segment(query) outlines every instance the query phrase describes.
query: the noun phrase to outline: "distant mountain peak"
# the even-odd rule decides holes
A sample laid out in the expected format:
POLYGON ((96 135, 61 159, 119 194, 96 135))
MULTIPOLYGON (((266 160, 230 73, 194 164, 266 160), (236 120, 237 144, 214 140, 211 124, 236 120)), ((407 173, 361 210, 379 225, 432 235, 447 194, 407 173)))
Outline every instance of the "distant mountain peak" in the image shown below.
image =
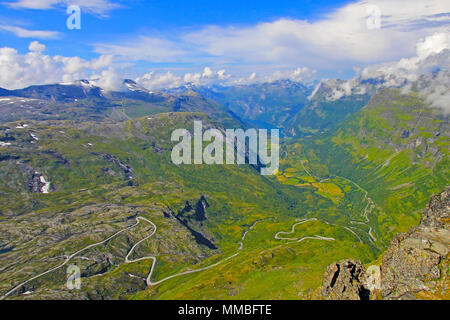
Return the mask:
POLYGON ((137 84, 134 80, 128 79, 124 79, 123 82, 124 87, 128 89, 129 91, 146 93, 148 94, 152 94, 153 92, 148 90, 141 86, 137 84))

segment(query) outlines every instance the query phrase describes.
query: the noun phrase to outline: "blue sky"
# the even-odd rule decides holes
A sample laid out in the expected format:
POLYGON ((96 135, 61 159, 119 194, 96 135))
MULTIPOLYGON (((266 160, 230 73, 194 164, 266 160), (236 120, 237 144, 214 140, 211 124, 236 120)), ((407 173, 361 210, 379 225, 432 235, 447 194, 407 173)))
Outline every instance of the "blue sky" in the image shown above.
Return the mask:
MULTIPOLYGON (((222 80, 238 79, 242 81, 267 80, 285 77, 305 81, 316 78, 331 77, 349 78, 366 66, 414 56, 417 41, 438 32, 448 32, 450 13, 449 2, 442 0, 410 0, 406 8, 403 0, 345 1, 304 0, 256 1, 235 0, 221 1, 203 0, 199 1, 89 0, 4 0, 0 5, 0 46, 17 50, 17 58, 26 65, 28 52, 34 51, 33 59, 48 57, 62 66, 49 66, 47 71, 57 70, 65 80, 80 76, 93 76, 107 70, 108 74, 155 81, 161 84, 180 78, 196 81, 203 78, 222 80), (81 30, 68 30, 66 24, 68 3, 81 6, 81 30), (381 27, 370 28, 367 21, 373 17, 381 19, 381 27), (33 40, 40 43, 30 50, 30 44, 33 40), (93 61, 100 58, 103 62, 93 61)), ((0 86, 5 86, 6 78, 0 81, 0 86)), ((21 79, 14 79, 18 86, 21 79)), ((48 76, 51 80, 59 78, 48 76)))
MULTIPOLYGON (((82 8, 82 30, 67 30, 66 25, 66 4, 56 4, 52 10, 38 10, 25 7, 21 8, 9 7, 5 3, 15 3, 15 0, 8 0, 3 2, 0 16, 2 21, 28 29, 57 31, 62 34, 56 39, 47 39, 45 44, 52 53, 68 56, 75 55, 85 58, 91 58, 96 55, 92 50, 92 45, 100 41, 112 41, 129 37, 134 34, 147 33, 164 33, 177 32, 181 30, 198 28, 208 25, 225 25, 246 26, 282 18, 317 20, 324 14, 350 1, 337 0, 333 1, 317 0, 260 1, 240 0, 214 1, 206 0, 192 1, 154 0, 120 1, 118 8, 99 13, 94 13, 82 8)), ((0 32, 0 45, 12 46, 23 52, 27 51, 30 38, 20 38, 10 32, 0 32)))

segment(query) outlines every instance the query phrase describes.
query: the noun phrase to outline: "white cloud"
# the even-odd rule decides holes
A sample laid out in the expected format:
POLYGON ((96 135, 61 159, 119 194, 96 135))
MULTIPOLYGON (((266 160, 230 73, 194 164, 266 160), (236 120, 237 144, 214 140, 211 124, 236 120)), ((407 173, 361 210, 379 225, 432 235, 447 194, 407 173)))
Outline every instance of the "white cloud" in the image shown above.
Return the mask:
POLYGON ((296 82, 301 82, 306 83, 312 80, 316 74, 316 70, 311 69, 307 67, 298 67, 294 69, 282 70, 284 71, 278 70, 271 73, 270 72, 262 73, 252 72, 248 75, 249 74, 239 77, 230 77, 224 82, 221 84, 228 85, 248 85, 256 83, 272 82, 280 80, 290 80, 296 82))
POLYGON ((188 73, 184 75, 184 81, 187 83, 191 83, 197 85, 204 85, 219 82, 223 82, 227 80, 231 79, 231 75, 226 74, 226 70, 222 69, 214 73, 210 67, 205 67, 203 71, 203 73, 188 73))
POLYGON ((417 43, 416 48, 417 55, 419 59, 423 59, 433 54, 439 53, 446 49, 450 49, 450 34, 446 33, 436 33, 433 35, 428 37, 421 41, 417 43))
POLYGON ((46 46, 42 44, 37 41, 34 41, 30 43, 28 48, 29 48, 30 51, 38 52, 42 52, 46 50, 46 46))
POLYGON ((377 5, 382 13, 381 20, 381 29, 369 29, 366 24, 368 3, 362 1, 345 6, 327 15, 324 19, 314 22, 303 20, 281 19, 276 21, 243 28, 211 26, 186 35, 184 39, 200 47, 211 56, 226 57, 238 60, 243 60, 248 63, 265 62, 299 64, 315 67, 331 66, 337 62, 347 62, 364 64, 390 60, 410 55, 418 38, 428 34, 433 30, 442 28, 442 23, 450 24, 450 17, 441 16, 435 17, 441 13, 450 12, 450 2, 435 0, 426 2, 411 0, 406 7, 403 1, 372 1, 370 5, 377 5), (439 27, 435 25, 436 19, 440 21, 439 27))
POLYGON ((67 57, 55 56, 55 60, 63 63, 62 71, 66 74, 77 74, 85 70, 90 70, 88 69, 97 70, 102 69, 107 67, 111 65, 112 61, 112 56, 102 56, 97 59, 92 59, 91 62, 78 57, 67 57))
POLYGON ((413 55, 415 51, 415 45, 418 39, 437 32, 449 32, 450 16, 450 2, 439 0, 409 0, 406 6, 404 0, 374 0, 369 2, 362 0, 342 7, 315 21, 284 19, 244 27, 228 26, 206 26, 190 32, 180 32, 176 35, 151 37, 139 37, 120 44, 96 44, 96 51, 103 54, 112 54, 120 56, 124 59, 143 60, 154 62, 207 61, 216 65, 232 66, 241 65, 282 65, 286 68, 292 68, 299 65, 306 66, 312 69, 335 69, 337 64, 342 68, 362 67, 375 63, 390 61, 413 55), (381 11, 381 29, 372 29, 367 27, 367 7, 376 5, 381 11))
POLYGON ((182 77, 177 76, 170 72, 163 74, 157 74, 152 71, 141 76, 135 79, 136 83, 137 83, 143 87, 150 90, 154 89, 169 88, 178 87, 182 85, 183 81, 182 77))
POLYGON ((90 79, 94 79, 94 84, 100 87, 105 90, 121 91, 125 89, 125 87, 123 81, 123 77, 113 68, 111 67, 107 69, 102 71, 100 75, 92 75, 90 79))
POLYGON ((202 75, 202 77, 208 78, 213 76, 214 74, 211 68, 210 67, 206 67, 205 66, 204 71, 202 75))
POLYGON ((141 60, 155 62, 175 62, 188 55, 188 51, 179 47, 176 42, 155 37, 142 36, 134 41, 128 41, 118 44, 95 44, 95 52, 102 54, 114 55, 125 60, 135 60, 133 61, 141 60))
POLYGON ((209 67, 205 67, 202 72, 190 73, 186 73, 183 75, 174 75, 173 73, 169 72, 161 74, 153 71, 145 74, 135 79, 135 82, 147 89, 151 90, 156 89, 173 88, 189 84, 198 85, 225 84, 232 80, 232 76, 226 73, 225 69, 214 71, 209 67))
POLYGON ((60 1, 50 0, 19 0, 15 2, 4 2, 3 4, 8 6, 12 8, 18 8, 37 9, 48 9, 52 8, 55 4, 59 2, 60 1))
POLYGON ((450 114, 450 72, 441 72, 434 78, 431 81, 427 86, 419 91, 425 98, 428 103, 435 107, 439 108, 445 112, 446 114, 450 114))
POLYGON ((29 85, 42 84, 76 80, 86 78, 95 71, 99 71, 109 67, 112 63, 112 56, 102 56, 97 59, 93 59, 89 61, 76 57, 50 56, 43 53, 46 49, 44 45, 36 41, 32 41, 29 46, 29 52, 25 54, 21 54, 15 49, 7 47, 0 48, 0 87, 11 89, 23 88, 29 85))
POLYGON ((3 2, 3 4, 8 6, 14 9, 25 9, 46 10, 64 6, 66 7, 70 5, 76 5, 80 6, 82 10, 92 13, 100 15, 104 15, 108 12, 121 6, 117 1, 103 0, 19 0, 12 2, 3 2))
POLYGON ((2 30, 14 33, 17 36, 23 38, 27 38, 48 39, 52 39, 60 37, 61 33, 59 32, 54 31, 34 30, 30 30, 20 27, 14 26, 0 25, 0 30, 2 30))
POLYGON ((149 90, 173 88, 185 85, 207 86, 212 85, 222 85, 226 86, 235 85, 245 85, 260 82, 271 82, 279 80, 288 79, 293 81, 302 82, 311 78, 315 73, 317 72, 306 67, 300 67, 293 70, 281 71, 277 71, 271 74, 258 76, 256 72, 252 72, 249 76, 243 77, 236 77, 227 73, 225 69, 215 70, 208 66, 203 68, 203 72, 190 72, 179 75, 175 75, 171 72, 163 73, 158 73, 154 71, 145 74, 135 79, 138 84, 149 90))
POLYGON ((294 70, 290 71, 284 71, 286 72, 278 71, 274 72, 272 75, 268 76, 265 80, 269 82, 275 81, 277 80, 288 79, 293 81, 302 82, 310 79, 316 74, 316 70, 312 70, 307 67, 303 67, 301 68, 299 67, 294 70))
POLYGON ((446 33, 436 33, 418 41, 416 45, 416 55, 410 58, 404 58, 396 62, 385 63, 368 67, 362 71, 361 76, 364 79, 382 77, 389 82, 387 84, 394 86, 400 85, 406 81, 417 81, 421 75, 428 73, 434 68, 449 68, 450 64, 448 55, 438 55, 443 51, 450 48, 450 34, 446 33))
MULTIPOLYGON (((205 62, 215 67, 215 71, 210 67, 181 74, 150 72, 138 77, 135 81, 149 89, 175 87, 188 83, 200 85, 241 83, 246 84, 258 81, 272 81, 282 79, 290 79, 294 81, 306 81, 322 70, 350 69, 361 70, 362 77, 373 77, 377 74, 388 74, 393 85, 397 79, 414 80, 427 69, 443 63, 434 53, 444 50, 449 44, 450 2, 439 0, 410 0, 407 5, 401 0, 362 0, 341 7, 314 21, 287 19, 280 19, 248 26, 207 26, 189 31, 173 32, 167 36, 153 32, 151 36, 143 35, 114 43, 96 43, 93 50, 102 55, 98 58, 88 61, 78 57, 49 56, 44 54, 45 46, 38 43, 30 44, 29 53, 21 55, 11 48, 2 48, 0 54, 0 87, 22 87, 29 84, 84 78, 94 73, 100 77, 104 76, 108 86, 114 87, 117 81, 118 73, 116 69, 111 68, 112 60, 127 63, 131 61, 148 61, 154 63, 205 62), (381 29, 367 29, 367 7, 376 5, 381 11, 381 29), (235 76, 229 75, 225 70, 232 72, 235 76), (365 67, 375 64, 379 64, 373 67, 365 67), (383 63, 399 60, 394 63, 383 63)), ((68 3, 80 5, 96 13, 103 14, 118 6, 117 2, 106 0, 17 0, 7 5, 14 8, 49 9, 60 7, 68 3)), ((33 31, 20 28, 14 30, 23 36, 44 37, 58 36, 48 31, 33 31)), ((342 84, 336 96, 348 94, 352 82, 342 84)), ((11 27, 0 25, 0 29, 12 32, 11 27)))
POLYGON ((403 94, 406 94, 412 90, 418 91, 421 96, 432 106, 442 109, 449 114, 450 112, 450 34, 446 33, 436 33, 418 41, 416 45, 416 55, 410 58, 403 58, 398 61, 374 65, 364 68, 359 76, 349 80, 324 80, 318 85, 311 96, 311 98, 319 91, 319 87, 326 100, 333 101, 352 94, 364 94, 369 90, 380 89, 388 87, 394 87, 401 88, 403 94))

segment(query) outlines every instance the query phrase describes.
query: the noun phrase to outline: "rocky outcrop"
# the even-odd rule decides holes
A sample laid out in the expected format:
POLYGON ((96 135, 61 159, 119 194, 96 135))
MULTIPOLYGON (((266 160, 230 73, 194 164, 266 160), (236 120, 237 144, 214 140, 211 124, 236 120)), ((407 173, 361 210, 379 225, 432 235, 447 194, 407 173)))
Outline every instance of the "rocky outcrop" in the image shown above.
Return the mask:
POLYGON ((440 194, 433 197, 427 207, 425 208, 420 225, 421 226, 433 227, 440 228, 448 228, 448 224, 450 221, 450 188, 448 188, 440 194))
POLYGON ((406 234, 400 234, 393 239, 390 246, 384 255, 381 267, 381 294, 383 298, 394 299, 414 298, 416 293, 422 291, 433 291, 436 284, 436 280, 447 282, 444 286, 449 284, 447 279, 448 273, 447 257, 450 245, 449 215, 450 211, 450 188, 433 197, 425 210, 420 225, 412 229, 406 234))
POLYGON ((35 193, 49 193, 50 187, 50 183, 46 181, 45 177, 43 175, 36 171, 34 171, 28 181, 28 188, 30 192, 35 193))
POLYGON ((328 267, 323 280, 322 291, 322 295, 326 298, 332 300, 369 300, 370 291, 366 289, 363 283, 365 272, 364 268, 360 261, 356 260, 343 260, 333 264, 328 267))
POLYGON ((207 220, 206 209, 209 205, 204 195, 202 195, 198 201, 197 200, 195 206, 192 206, 189 201, 186 201, 183 209, 176 214, 172 211, 165 213, 165 216, 172 216, 177 219, 180 223, 188 229, 194 237, 197 243, 206 246, 211 249, 216 250, 217 248, 214 244, 214 239, 209 235, 207 231, 203 226, 203 221, 207 220))
POLYGON ((178 212, 178 216, 184 218, 188 220, 194 220, 199 222, 207 220, 206 211, 206 210, 209 206, 209 205, 206 198, 202 195, 198 201, 196 202, 195 206, 192 206, 189 201, 186 201, 185 206, 182 210, 178 212))
POLYGON ((207 219, 206 214, 206 208, 210 207, 205 197, 202 195, 198 202, 197 200, 195 211, 195 217, 197 221, 203 221, 207 219))
POLYGON ((418 226, 412 229, 407 233, 401 233, 393 239, 390 246, 385 252, 380 266, 375 265, 369 266, 367 272, 358 260, 344 260, 329 266, 324 276, 322 288, 322 296, 327 299, 361 300, 370 298, 395 299, 414 299, 419 298, 442 299, 448 299, 448 291, 450 284, 448 264, 448 253, 450 246, 449 216, 450 212, 450 187, 432 198, 424 211, 421 222, 418 226))
MULTIPOLYGON (((124 177, 124 178, 128 180, 128 184, 131 186, 136 186, 137 182, 136 177, 131 167, 127 164, 121 161, 115 156, 109 154, 103 153, 91 153, 94 155, 102 157, 105 160, 115 165, 115 167, 119 169, 124 177)), ((111 168, 102 168, 103 173, 105 173, 111 175, 115 175, 115 171, 111 168)))

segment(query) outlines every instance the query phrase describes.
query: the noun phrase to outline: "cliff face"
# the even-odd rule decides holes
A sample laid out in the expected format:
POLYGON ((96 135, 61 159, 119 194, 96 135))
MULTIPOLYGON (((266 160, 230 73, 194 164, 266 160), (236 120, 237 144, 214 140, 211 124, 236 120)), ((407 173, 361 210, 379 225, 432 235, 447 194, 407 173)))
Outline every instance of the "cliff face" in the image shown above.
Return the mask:
POLYGON ((397 235, 392 241, 390 246, 385 253, 380 266, 372 265, 366 270, 358 260, 346 260, 335 263, 328 268, 323 281, 322 296, 327 299, 347 299, 356 300, 369 298, 396 299, 450 299, 449 291, 450 281, 448 255, 450 244, 450 187, 432 198, 424 211, 420 224, 408 232, 397 235), (358 272, 351 272, 354 265, 358 272))

